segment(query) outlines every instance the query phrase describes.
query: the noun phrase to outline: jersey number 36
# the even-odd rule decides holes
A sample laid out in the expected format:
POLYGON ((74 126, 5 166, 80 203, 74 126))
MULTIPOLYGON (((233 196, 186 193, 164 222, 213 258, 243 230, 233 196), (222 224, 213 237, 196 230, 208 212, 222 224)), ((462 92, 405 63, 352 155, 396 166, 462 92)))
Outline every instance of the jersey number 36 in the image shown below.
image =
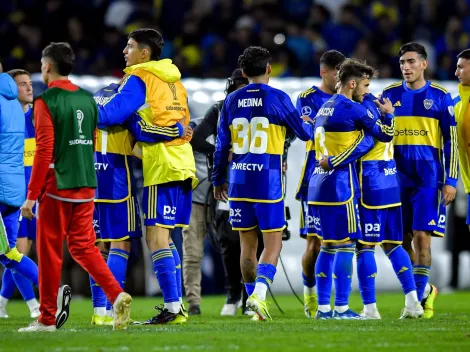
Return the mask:
POLYGON ((266 153, 268 146, 268 138, 269 120, 265 117, 253 117, 250 122, 245 118, 236 118, 232 120, 233 150, 234 154, 245 154, 249 152, 255 154, 262 154, 266 153))

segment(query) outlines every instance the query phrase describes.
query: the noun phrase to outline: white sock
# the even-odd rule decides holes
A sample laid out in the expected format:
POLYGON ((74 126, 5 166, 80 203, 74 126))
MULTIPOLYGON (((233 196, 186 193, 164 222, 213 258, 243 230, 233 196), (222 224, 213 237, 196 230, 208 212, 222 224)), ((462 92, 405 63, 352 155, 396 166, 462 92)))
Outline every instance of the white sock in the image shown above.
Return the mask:
POLYGON ((428 283, 427 283, 424 290, 423 297, 423 298, 427 298, 431 291, 431 285, 428 283))
POLYGON ((330 305, 319 305, 318 308, 319 311, 323 313, 327 313, 331 311, 331 309, 330 305))
POLYGON ((311 295, 316 293, 315 290, 315 286, 312 287, 304 286, 304 295, 311 295))
POLYGON ((253 292, 253 294, 255 294, 262 300, 266 300, 266 294, 268 287, 264 283, 256 282, 255 288, 253 292))
POLYGON ((376 303, 370 303, 372 304, 368 304, 364 305, 364 312, 367 313, 373 313, 377 311, 377 307, 376 303))
POLYGON ((26 303, 28 306, 30 310, 31 311, 37 308, 39 305, 38 300, 37 302, 36 298, 32 298, 34 299, 31 299, 27 301, 26 302, 26 303))
POLYGON ((6 298, 2 296, 0 296, 0 306, 5 307, 7 304, 9 300, 9 299, 6 298))
POLYGON ((110 310, 106 310, 105 314, 108 318, 109 317, 113 318, 113 312, 112 307, 110 310))
POLYGON ((104 307, 95 307, 94 310, 94 314, 100 316, 106 316, 106 308, 104 307))
POLYGON ((172 313, 177 314, 180 310, 181 305, 179 301, 176 302, 164 303, 164 308, 168 310, 168 311, 172 313))
POLYGON ((341 313, 342 313, 346 312, 349 308, 349 306, 347 305, 343 306, 335 306, 334 308, 336 312, 341 313))
POLYGON ((408 308, 413 308, 413 310, 415 306, 418 301, 417 294, 416 290, 413 290, 405 295, 405 306, 408 308))

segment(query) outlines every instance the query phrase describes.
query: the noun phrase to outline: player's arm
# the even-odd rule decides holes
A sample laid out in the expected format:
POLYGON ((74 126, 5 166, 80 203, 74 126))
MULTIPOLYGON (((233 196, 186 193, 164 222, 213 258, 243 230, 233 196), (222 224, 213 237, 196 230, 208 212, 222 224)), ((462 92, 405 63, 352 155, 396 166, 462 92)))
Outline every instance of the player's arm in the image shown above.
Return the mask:
POLYGON ((439 124, 443 139, 443 149, 445 161, 445 165, 444 166, 446 174, 445 185, 449 185, 456 188, 458 176, 458 166, 459 168, 458 159, 458 151, 457 130, 453 106, 453 101, 450 94, 448 93, 443 97, 442 107, 442 111, 439 124))
POLYGON ((147 123, 137 114, 133 114, 131 118, 128 119, 125 125, 130 132, 132 133, 136 140, 140 142, 155 143, 167 141, 182 137, 185 131, 182 125, 178 123, 172 126, 166 127, 155 126, 147 123))
POLYGON ((295 135, 295 136, 304 141, 308 141, 313 139, 313 125, 304 121, 301 117, 299 113, 293 105, 289 97, 286 94, 285 97, 279 97, 280 102, 285 112, 283 118, 288 128, 290 128, 295 135))
MULTIPOLYGON (((468 161, 470 161, 470 121, 465 121, 464 119, 462 123, 459 127, 460 132, 461 131, 462 135, 465 145, 466 156, 468 161)), ((460 97, 458 95, 454 100, 454 110, 459 101, 460 97)))
POLYGON ((146 88, 145 84, 141 78, 133 75, 128 75, 119 88, 117 93, 113 95, 109 101, 103 105, 98 105, 98 111, 99 115, 98 122, 98 128, 101 129, 110 126, 123 124, 133 113, 137 112, 139 108, 145 104, 146 96, 146 88))
POLYGON ((217 131, 217 125, 219 118, 219 110, 217 107, 218 104, 215 104, 207 111, 204 117, 194 130, 194 134, 191 143, 194 151, 207 154, 213 154, 215 150, 214 144, 208 143, 207 138, 212 135, 215 135, 217 131))
POLYGON ((380 141, 386 143, 391 142, 393 138, 395 129, 395 123, 393 114, 394 108, 391 102, 388 98, 384 98, 383 103, 376 99, 376 103, 382 114, 383 120, 374 118, 373 114, 362 106, 357 106, 355 113, 353 111, 352 117, 356 119, 356 126, 361 129, 363 129, 369 134, 380 141))
POLYGON ((218 126, 216 143, 214 155, 212 178, 212 182, 215 188, 222 186, 226 183, 226 178, 227 168, 229 161, 228 160, 232 142, 231 139, 231 134, 228 122, 228 115, 225 107, 227 103, 227 99, 224 103, 220 116, 219 126, 218 126))

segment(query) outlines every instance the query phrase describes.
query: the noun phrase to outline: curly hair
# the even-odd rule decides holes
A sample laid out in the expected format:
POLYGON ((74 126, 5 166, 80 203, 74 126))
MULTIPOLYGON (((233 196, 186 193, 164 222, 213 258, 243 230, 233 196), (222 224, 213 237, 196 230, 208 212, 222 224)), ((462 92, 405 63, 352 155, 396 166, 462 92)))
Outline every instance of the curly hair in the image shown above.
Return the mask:
POLYGON ((238 57, 238 63, 247 77, 255 77, 260 76, 266 73, 266 68, 267 64, 271 62, 271 56, 270 52, 266 49, 258 46, 252 46, 244 50, 243 54, 238 57))
POLYGON ((362 80, 363 79, 370 79, 377 76, 378 71, 364 62, 356 59, 348 58, 340 65, 337 75, 337 80, 342 84, 346 84, 349 80, 354 79, 362 80))

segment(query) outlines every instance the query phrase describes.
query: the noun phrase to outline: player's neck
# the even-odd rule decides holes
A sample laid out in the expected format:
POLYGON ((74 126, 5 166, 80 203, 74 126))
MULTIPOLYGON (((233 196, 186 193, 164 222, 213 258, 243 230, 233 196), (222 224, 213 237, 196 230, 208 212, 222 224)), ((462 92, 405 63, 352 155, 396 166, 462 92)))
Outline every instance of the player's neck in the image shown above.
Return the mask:
POLYGON ((69 80, 69 78, 68 76, 64 76, 57 74, 50 74, 49 77, 48 81, 48 85, 52 84, 54 81, 63 80, 69 80))
POLYGON ((268 76, 262 75, 264 76, 250 77, 248 79, 249 83, 252 84, 265 84, 267 85, 269 81, 269 76, 268 76))
POLYGON ((28 112, 29 108, 29 103, 21 103, 22 108, 24 113, 28 112))
POLYGON ((322 82, 318 88, 324 93, 331 95, 333 95, 337 92, 334 91, 331 91, 323 81, 322 82))
POLYGON ((406 86, 410 89, 413 90, 417 90, 425 86, 427 82, 426 81, 424 78, 424 77, 421 78, 415 81, 410 83, 406 82, 406 86))
POLYGON ((349 89, 345 88, 341 88, 338 92, 338 94, 342 95, 351 100, 352 100, 353 96, 353 91, 349 89))

